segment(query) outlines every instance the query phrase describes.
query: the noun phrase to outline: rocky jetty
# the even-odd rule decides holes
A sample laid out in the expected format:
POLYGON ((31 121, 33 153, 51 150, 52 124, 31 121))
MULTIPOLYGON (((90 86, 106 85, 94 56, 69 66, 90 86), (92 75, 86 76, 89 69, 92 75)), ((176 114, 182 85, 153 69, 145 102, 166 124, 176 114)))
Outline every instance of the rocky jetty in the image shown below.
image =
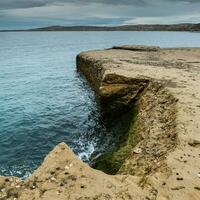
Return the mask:
POLYGON ((126 200, 130 199, 139 200, 200 200, 200 194, 200 48, 188 48, 164 49, 157 47, 136 46, 127 45, 123 46, 116 46, 111 49, 83 52, 77 56, 77 68, 88 80, 98 95, 103 117, 118 123, 124 120, 126 127, 121 129, 123 137, 119 140, 120 144, 115 150, 102 156, 98 159, 94 169, 84 163, 63 143, 59 144, 45 159, 41 166, 27 179, 23 180, 13 177, 0 177, 0 200, 79 200, 88 199, 95 200, 126 200))

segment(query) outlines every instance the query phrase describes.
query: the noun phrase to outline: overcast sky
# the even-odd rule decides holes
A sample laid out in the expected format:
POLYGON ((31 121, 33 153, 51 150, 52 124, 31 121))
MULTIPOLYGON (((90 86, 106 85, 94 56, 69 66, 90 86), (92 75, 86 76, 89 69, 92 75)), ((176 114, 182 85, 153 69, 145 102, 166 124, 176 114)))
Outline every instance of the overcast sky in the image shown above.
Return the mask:
POLYGON ((200 23, 200 0, 0 0, 0 29, 15 29, 39 27, 55 25, 64 25, 68 26, 75 25, 112 25, 135 24, 154 24, 158 23, 162 24, 181 23, 189 22, 194 23, 200 23))

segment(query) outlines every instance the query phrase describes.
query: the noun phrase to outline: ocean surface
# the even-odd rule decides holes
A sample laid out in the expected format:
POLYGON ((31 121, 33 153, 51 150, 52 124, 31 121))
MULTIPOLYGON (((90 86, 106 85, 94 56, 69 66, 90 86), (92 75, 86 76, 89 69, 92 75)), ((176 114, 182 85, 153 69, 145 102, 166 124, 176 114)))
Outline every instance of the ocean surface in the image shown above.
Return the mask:
POLYGON ((98 105, 96 105, 94 92, 91 89, 86 81, 76 70, 75 58, 79 52, 89 50, 107 48, 117 45, 126 44, 136 44, 157 45, 163 47, 200 47, 200 33, 176 32, 10 32, 8 33, 0 33, 0 175, 12 175, 24 178, 30 175, 41 163, 47 153, 57 144, 64 141, 69 145, 83 161, 90 162, 93 157, 101 153, 114 146, 113 132, 107 129, 99 119, 98 105))

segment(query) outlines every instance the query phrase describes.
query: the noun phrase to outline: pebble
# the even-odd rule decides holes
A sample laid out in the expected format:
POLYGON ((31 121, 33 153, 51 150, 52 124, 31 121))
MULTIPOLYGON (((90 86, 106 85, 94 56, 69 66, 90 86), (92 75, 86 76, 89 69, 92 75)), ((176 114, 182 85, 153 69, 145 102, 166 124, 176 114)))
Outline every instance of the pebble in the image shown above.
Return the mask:
POLYGON ((9 178, 9 181, 12 182, 13 182, 13 178, 9 178))
POLYGON ((61 194, 61 191, 57 191, 56 194, 59 195, 61 194))
POLYGON ((30 189, 35 189, 36 188, 35 183, 31 182, 29 184, 30 189))
POLYGON ((22 181, 20 179, 16 179, 15 182, 18 183, 22 181))
POLYGON ((138 154, 142 153, 142 149, 140 148, 135 148, 133 152, 137 154, 138 154))
POLYGON ((65 168, 66 169, 68 170, 69 168, 70 167, 66 165, 65 168))
POLYGON ((72 162, 69 166, 70 167, 74 166, 73 165, 72 162))
POLYGON ((56 181, 56 178, 52 177, 49 179, 52 181, 56 181))
POLYGON ((1 191, 3 194, 5 192, 5 188, 2 188, 1 191))

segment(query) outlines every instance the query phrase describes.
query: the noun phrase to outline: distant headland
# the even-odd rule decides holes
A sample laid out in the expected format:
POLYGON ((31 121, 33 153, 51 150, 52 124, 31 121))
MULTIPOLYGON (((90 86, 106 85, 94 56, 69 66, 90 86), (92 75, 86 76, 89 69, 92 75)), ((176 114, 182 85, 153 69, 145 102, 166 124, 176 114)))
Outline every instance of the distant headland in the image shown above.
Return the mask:
POLYGON ((150 24, 132 25, 112 26, 51 26, 38 28, 30 29, 9 30, 0 30, 0 32, 9 32, 14 31, 18 32, 23 31, 187 31, 196 32, 200 31, 200 23, 195 24, 189 23, 184 23, 182 24, 169 24, 165 25, 159 24, 150 24))

